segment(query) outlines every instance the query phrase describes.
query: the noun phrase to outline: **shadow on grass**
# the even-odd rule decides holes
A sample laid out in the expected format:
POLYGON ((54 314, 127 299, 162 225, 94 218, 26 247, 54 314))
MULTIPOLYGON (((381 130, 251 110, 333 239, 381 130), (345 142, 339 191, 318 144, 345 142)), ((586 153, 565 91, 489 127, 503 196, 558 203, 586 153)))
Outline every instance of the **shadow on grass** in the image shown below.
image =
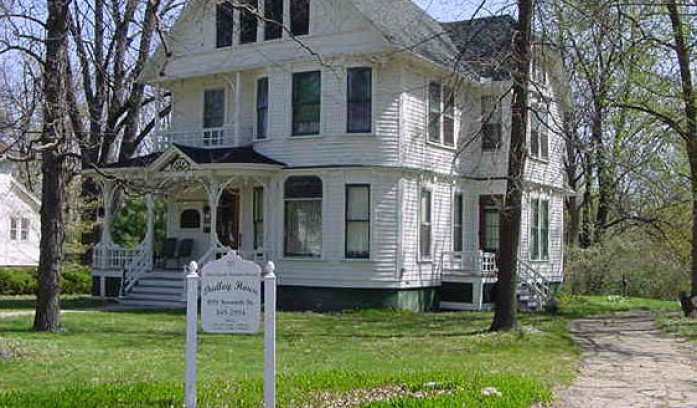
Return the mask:
MULTIPOLYGON (((60 303, 63 310, 86 310, 106 307, 115 305, 116 303, 112 301, 99 300, 91 297, 88 294, 83 296, 67 296, 61 297, 60 303)), ((4 297, 0 296, 0 312, 4 309, 17 310, 35 310, 36 298, 32 296, 23 296, 11 297, 13 296, 4 297)))

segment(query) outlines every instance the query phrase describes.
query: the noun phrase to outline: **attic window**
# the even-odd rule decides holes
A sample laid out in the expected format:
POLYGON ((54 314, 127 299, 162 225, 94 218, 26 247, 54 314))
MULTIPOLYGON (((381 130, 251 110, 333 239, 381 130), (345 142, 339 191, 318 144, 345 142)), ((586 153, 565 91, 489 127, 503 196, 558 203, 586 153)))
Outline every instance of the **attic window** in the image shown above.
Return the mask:
POLYGON ((296 36, 309 35, 310 8, 310 0, 291 0, 291 31, 292 35, 296 36))
POLYGON ((234 6, 229 2, 218 3, 216 7, 216 48, 220 48, 232 46, 233 42, 234 24, 234 6))

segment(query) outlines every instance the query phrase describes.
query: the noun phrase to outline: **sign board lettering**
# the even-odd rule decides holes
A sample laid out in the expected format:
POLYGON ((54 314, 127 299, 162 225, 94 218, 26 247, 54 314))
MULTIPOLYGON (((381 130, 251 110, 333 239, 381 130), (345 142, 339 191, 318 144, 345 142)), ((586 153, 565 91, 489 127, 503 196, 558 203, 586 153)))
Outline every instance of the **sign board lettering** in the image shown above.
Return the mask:
POLYGON ((219 260, 207 264, 202 268, 201 285, 201 310, 203 330, 210 333, 227 333, 250 334, 256 333, 260 330, 261 312, 261 268, 253 262, 244 260, 232 252, 219 260))

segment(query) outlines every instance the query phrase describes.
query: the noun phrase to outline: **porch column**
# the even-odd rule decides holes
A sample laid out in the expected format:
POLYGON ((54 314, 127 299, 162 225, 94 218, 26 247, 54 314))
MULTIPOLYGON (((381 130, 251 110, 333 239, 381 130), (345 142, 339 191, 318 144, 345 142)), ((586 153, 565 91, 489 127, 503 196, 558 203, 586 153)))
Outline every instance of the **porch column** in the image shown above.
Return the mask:
POLYGON ((215 247, 219 246, 219 240, 217 234, 217 215, 218 205, 222 191, 222 187, 221 183, 217 180, 212 180, 210 184, 206 186, 207 193, 208 197, 208 203, 210 210, 210 221, 211 225, 210 230, 210 242, 211 246, 215 247))

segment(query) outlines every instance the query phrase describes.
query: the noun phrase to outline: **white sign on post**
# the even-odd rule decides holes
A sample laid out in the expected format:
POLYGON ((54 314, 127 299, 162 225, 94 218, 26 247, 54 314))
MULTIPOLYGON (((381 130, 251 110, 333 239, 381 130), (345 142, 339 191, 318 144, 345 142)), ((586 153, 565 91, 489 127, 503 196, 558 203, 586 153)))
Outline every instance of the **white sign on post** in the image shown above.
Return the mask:
MULTIPOLYGON (((257 333, 260 327, 261 303, 261 268, 253 262, 244 260, 232 251, 221 259, 207 264, 203 267, 201 278, 196 272, 199 266, 193 261, 187 269, 187 317, 185 399, 187 408, 196 408, 196 360, 198 315, 197 311, 199 280, 201 281, 201 305, 202 323, 204 331, 212 333, 240 333, 244 334, 257 333)), ((276 304, 276 277, 274 273, 275 268, 273 262, 268 262, 265 269, 264 284, 264 307, 265 323, 264 344, 265 352, 264 389, 264 408, 275 408, 275 374, 276 350, 275 346, 276 304)))
POLYGON ((232 253, 217 261, 208 263, 203 267, 201 277, 201 310, 203 330, 210 333, 226 333, 249 334, 257 333, 260 329, 261 315, 261 268, 253 262, 244 260, 233 253, 232 253))

